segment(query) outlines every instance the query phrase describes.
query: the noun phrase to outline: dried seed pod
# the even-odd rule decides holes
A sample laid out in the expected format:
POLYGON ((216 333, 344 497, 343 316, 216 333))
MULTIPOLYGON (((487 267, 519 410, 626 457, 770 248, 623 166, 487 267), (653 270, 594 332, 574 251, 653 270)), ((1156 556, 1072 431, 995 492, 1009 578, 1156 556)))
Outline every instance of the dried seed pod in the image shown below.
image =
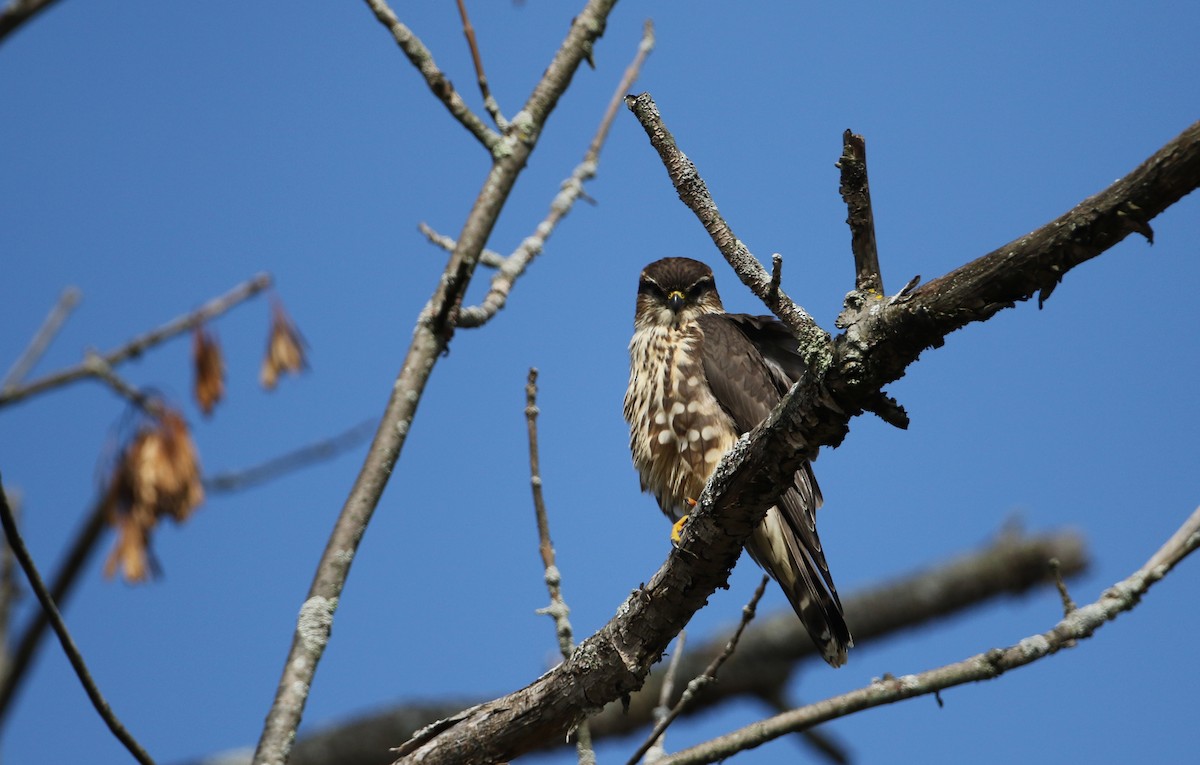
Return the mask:
POLYGON ((194 391, 195 398, 204 415, 209 416, 216 404, 224 397, 224 362, 220 347, 215 335, 210 333, 202 326, 198 326, 194 329, 193 340, 194 391))
POLYGON ((306 367, 305 344, 303 339, 283 307, 280 301, 272 299, 272 311, 267 350, 260 372, 260 382, 265 389, 272 390, 276 385, 281 373, 298 373, 306 367))
POLYGON ((117 530, 117 541, 105 565, 105 576, 112 577, 118 569, 129 582, 140 582, 150 577, 156 568, 150 548, 151 535, 160 518, 169 517, 177 522, 183 522, 203 500, 204 496, 197 454, 185 421, 177 411, 163 405, 160 414, 141 426, 125 449, 114 471, 104 502, 104 509, 109 521, 117 530))

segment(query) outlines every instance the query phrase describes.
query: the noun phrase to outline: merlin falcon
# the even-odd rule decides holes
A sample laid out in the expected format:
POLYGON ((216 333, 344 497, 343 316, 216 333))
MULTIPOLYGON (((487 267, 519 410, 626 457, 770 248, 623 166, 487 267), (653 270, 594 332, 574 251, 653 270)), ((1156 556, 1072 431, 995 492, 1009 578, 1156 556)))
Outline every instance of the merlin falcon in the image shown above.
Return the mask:
MULTIPOLYGON (((725 313, 710 267, 694 259, 675 257, 654 261, 641 272, 630 352, 630 381, 624 400, 624 416, 630 425, 630 446, 643 491, 652 492, 667 517, 679 522, 699 497, 712 471, 741 435, 759 424, 806 369, 791 331, 775 318, 725 313)), ((809 463, 805 461, 777 506, 770 508, 745 545, 750 555, 779 584, 825 660, 835 668, 845 663, 848 648, 853 644, 815 527, 815 511, 823 501, 809 463)))

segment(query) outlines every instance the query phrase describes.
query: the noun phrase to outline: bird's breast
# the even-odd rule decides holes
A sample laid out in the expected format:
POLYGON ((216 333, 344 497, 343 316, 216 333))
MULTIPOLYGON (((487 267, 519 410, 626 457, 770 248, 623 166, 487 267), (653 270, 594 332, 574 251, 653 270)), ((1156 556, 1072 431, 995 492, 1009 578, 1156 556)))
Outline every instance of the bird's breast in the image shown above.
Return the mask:
POLYGON ((656 327, 638 329, 630 344, 630 379, 624 403, 624 415, 630 426, 630 447, 643 489, 655 495, 664 513, 675 518, 688 512, 688 500, 697 500, 710 473, 738 437, 733 422, 712 394, 704 373, 703 358, 703 337, 697 326, 693 325, 680 328, 656 327))

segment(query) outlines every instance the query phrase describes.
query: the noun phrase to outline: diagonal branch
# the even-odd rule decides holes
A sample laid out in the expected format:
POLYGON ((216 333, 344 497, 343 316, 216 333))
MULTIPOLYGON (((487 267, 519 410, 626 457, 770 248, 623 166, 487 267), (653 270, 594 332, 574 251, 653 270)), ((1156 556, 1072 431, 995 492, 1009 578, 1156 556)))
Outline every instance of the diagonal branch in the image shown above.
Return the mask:
MULTIPOLYGON (((743 616, 739 624, 721 652, 705 667, 704 671, 689 682, 675 704, 656 723, 646 740, 627 761, 627 765, 636 765, 641 759, 660 739, 667 728, 679 717, 694 698, 705 686, 715 682, 721 667, 734 652, 743 633, 756 614, 757 605, 763 595, 770 580, 769 576, 764 574, 751 599, 743 609, 743 616)), ((670 693, 664 684, 664 693, 669 699, 670 693)), ((680 641, 684 633, 680 632, 680 641)))
POLYGON ((0 43, 19 27, 53 4, 57 0, 11 0, 0 12, 0 43))
POLYGON ((153 765, 153 760, 118 719, 96 685, 53 600, 46 588, 18 531, 1 482, 0 483, 0 523, 3 527, 10 548, 26 575, 32 589, 56 634, 69 661, 92 704, 111 732, 125 747, 137 762, 147 765, 153 765))
POLYGON ((400 21, 385 0, 365 0, 381 24, 388 29, 403 52, 424 78, 431 91, 446 107, 450 112, 481 144, 494 153, 501 142, 501 135, 487 126, 465 103, 450 81, 436 64, 430 51, 410 29, 400 21))
POLYGON ((72 311, 80 301, 82 292, 74 286, 66 288, 27 347, 14 363, 0 384, 0 391, 6 391, 19 384, 42 356, 72 311))
MULTIPOLYGON (((448 348, 453 335, 454 320, 481 253, 547 119, 595 40, 601 35, 616 0, 590 0, 573 21, 565 39, 513 123, 521 127, 500 138, 495 157, 435 290, 418 318, 408 351, 363 465, 336 520, 299 615, 272 706, 267 715, 255 755, 255 763, 286 763, 317 668, 331 633, 334 614, 358 546, 402 450, 419 403, 434 366, 448 348)), ((375 8, 381 3, 367 0, 375 8)))
POLYGON ((492 95, 484 69, 473 25, 471 24, 464 0, 457 0, 457 5, 463 25, 463 29, 472 57, 478 83, 484 103, 484 107, 495 123, 498 129, 502 132, 506 130, 508 126, 497 101, 492 95))
POLYGON ((1096 602, 1073 611, 1047 632, 1030 636, 1007 648, 996 648, 955 663, 914 675, 885 678, 863 688, 781 714, 660 760, 660 765, 696 765, 721 761, 734 754, 791 732, 795 732, 866 709, 936 692, 966 683, 995 679, 1006 671, 1031 664, 1092 636, 1096 630, 1122 613, 1133 609, 1154 583, 1160 580, 1180 561, 1200 546, 1200 509, 1197 509, 1148 562, 1124 580, 1107 589, 1096 602))
POLYGON ((784 293, 742 241, 736 237, 718 209, 695 165, 678 146, 673 135, 667 129, 655 102, 647 92, 636 96, 626 96, 625 102, 644 128, 652 145, 658 153, 681 199, 696 215, 720 251, 746 286, 782 321, 788 326, 800 341, 800 349, 811 369, 824 369, 828 364, 830 339, 827 333, 799 306, 784 293))

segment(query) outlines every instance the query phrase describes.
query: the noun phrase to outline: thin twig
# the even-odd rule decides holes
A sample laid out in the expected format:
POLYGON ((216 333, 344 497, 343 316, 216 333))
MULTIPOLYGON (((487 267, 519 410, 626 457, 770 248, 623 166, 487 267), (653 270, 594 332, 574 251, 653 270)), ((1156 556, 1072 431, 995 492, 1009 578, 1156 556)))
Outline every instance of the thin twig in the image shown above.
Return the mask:
POLYGON ((1199 507, 1150 560, 1127 578, 1106 590, 1096 602, 1074 610, 1047 632, 1032 635, 1009 647, 992 649, 959 662, 917 674, 876 680, 869 686, 781 714, 676 754, 662 761, 661 765, 691 765, 721 761, 740 751, 757 746, 783 735, 866 709, 928 694, 966 683, 994 679, 1009 670, 1027 665, 1051 655, 1093 635, 1096 630, 1122 613, 1133 609, 1154 583, 1160 580, 1181 560, 1200 546, 1200 511, 1199 507))
POLYGON ((203 479, 206 492, 217 493, 238 491, 249 488, 336 456, 361 444, 372 435, 379 422, 374 418, 369 418, 337 435, 311 443, 247 468, 214 474, 203 479))
POLYGON ((469 19, 464 0, 457 0, 457 4, 463 24, 463 30, 472 55, 472 59, 485 108, 501 132, 507 130, 508 124, 497 102, 490 91, 474 29, 469 19))
MULTIPOLYGON (((96 549, 107 524, 103 503, 98 502, 90 511, 58 569, 50 590, 51 599, 61 607, 65 605, 86 564, 96 549)), ((6 721, 10 705, 32 665, 46 631, 50 624, 47 612, 39 609, 33 616, 17 641, 0 684, 0 722, 6 721)))
MULTIPOLYGON (((15 558, 10 547, 6 543, 0 546, 0 678, 10 672, 10 633, 9 628, 13 611, 21 595, 17 580, 15 558)), ((10 504, 15 519, 19 520, 21 510, 19 496, 16 496, 10 504)))
POLYGON ((772 253, 772 269, 770 282, 768 286, 768 295, 776 300, 781 284, 783 259, 781 253, 772 253))
POLYGON ((0 386, 0 390, 7 391, 19 384, 42 356, 49 346, 74 308, 78 305, 82 295, 81 291, 72 285, 63 290, 58 300, 28 345, 9 370, 0 386))
POLYGON ((651 734, 628 761, 629 765, 634 765, 644 756, 646 762, 650 763, 666 755, 665 744, 665 726, 661 724, 668 718, 672 710, 671 701, 674 696, 675 683, 686 645, 686 630, 681 630, 674 643, 674 650, 669 663, 663 675, 658 705, 654 709, 652 715, 655 726, 651 734))
POLYGON ((0 13, 0 42, 5 39, 20 26, 53 4, 57 0, 12 0, 0 13))
POLYGON ((1062 567, 1060 561, 1056 558, 1050 558, 1049 564, 1062 604, 1064 617, 1069 616, 1077 607, 1070 594, 1062 574, 1062 567))
POLYGON ((385 0, 365 0, 378 21, 389 30, 404 54, 422 75, 433 94, 444 104, 451 114, 457 120, 490 151, 495 151, 501 140, 501 135, 487 126, 465 103, 450 81, 438 67, 430 51, 410 29, 400 21, 385 0))
POLYGON ((665 717, 658 721, 648 739, 629 761, 628 765, 635 765, 641 757, 683 711, 699 691, 708 684, 715 681, 720 668, 733 653, 743 633, 756 614, 757 605, 765 592, 769 579, 765 574, 751 599, 743 609, 741 621, 722 651, 712 660, 703 673, 690 681, 680 698, 665 717))
MULTIPOLYGON (((820 728, 813 728, 796 733, 803 743, 807 746, 816 754, 834 765, 850 765, 851 760, 847 752, 847 748, 832 732, 827 732, 820 728)), ((776 692, 761 695, 760 699, 772 710, 777 713, 782 713, 794 708, 799 705, 787 702, 782 687, 776 692)))
MULTIPOLYGON (((537 404, 537 369, 531 367, 528 372, 525 409, 529 444, 530 477, 539 542, 539 549, 544 569, 544 579, 551 602, 546 608, 538 609, 538 613, 551 616, 554 621, 560 652, 564 659, 569 658, 574 647, 572 626, 569 620, 569 609, 561 590, 561 573, 556 564, 556 557, 550 534, 549 526, 542 488, 538 442, 537 418, 540 413, 537 404)), ((589 726, 586 720, 579 724, 575 730, 577 751, 580 765, 594 765, 595 759, 589 726)))
POLYGON ((719 250, 743 282, 782 321, 791 329, 800 342, 799 349, 811 369, 818 373, 827 368, 832 354, 831 338, 804 310, 788 297, 782 289, 770 290, 770 276, 744 243, 736 237, 718 209, 695 165, 679 147, 665 125, 655 102, 647 92, 636 96, 626 96, 625 102, 644 128, 652 145, 657 151, 680 198, 696 215, 719 250))
POLYGON ((33 395, 88 377, 99 377, 98 371, 104 371, 89 359, 93 354, 109 368, 114 368, 126 360, 138 356, 150 348, 185 332, 223 313, 268 288, 273 283, 269 274, 259 274, 196 310, 178 317, 155 329, 131 340, 116 349, 104 354, 89 351, 79 365, 50 374, 14 389, 0 392, 0 407, 11 404, 33 395))
POLYGON ((852 234, 851 244, 856 274, 856 290, 882 298, 884 291, 878 258, 873 212, 870 195, 866 159, 865 139, 847 129, 843 135, 843 151, 837 166, 841 170, 839 190, 848 210, 847 222, 852 234))
POLYGON ((36 597, 46 613, 67 657, 97 712, 114 735, 138 762, 144 765, 153 765, 152 759, 125 728, 113 712, 94 682, 80 653, 74 643, 50 594, 47 590, 19 533, 0 480, 0 522, 3 526, 9 545, 23 570, 36 597))
POLYGON ((109 363, 94 350, 90 350, 85 353, 83 365, 90 376, 105 383, 116 393, 147 413, 153 415, 158 415, 162 413, 162 402, 127 382, 117 374, 109 363))
POLYGON ((653 24, 649 20, 644 23, 643 34, 634 58, 626 70, 609 103, 583 160, 563 183, 551 204, 547 216, 510 256, 504 259, 492 280, 488 293, 480 305, 463 308, 460 312, 456 323, 458 327, 475 328, 483 325, 504 307, 515 282, 525 271, 534 258, 541 253, 547 240, 561 219, 567 215, 576 200, 583 195, 583 183, 595 176, 601 151, 623 97, 634 83, 646 58, 653 49, 655 42, 653 24))
MULTIPOLYGON (((447 252, 453 252, 456 246, 456 241, 451 237, 441 234, 424 222, 420 222, 417 227, 421 233, 426 236, 429 241, 447 252)), ((496 251, 485 248, 480 252, 479 264, 485 266, 498 269, 504 265, 505 257, 496 251)))

